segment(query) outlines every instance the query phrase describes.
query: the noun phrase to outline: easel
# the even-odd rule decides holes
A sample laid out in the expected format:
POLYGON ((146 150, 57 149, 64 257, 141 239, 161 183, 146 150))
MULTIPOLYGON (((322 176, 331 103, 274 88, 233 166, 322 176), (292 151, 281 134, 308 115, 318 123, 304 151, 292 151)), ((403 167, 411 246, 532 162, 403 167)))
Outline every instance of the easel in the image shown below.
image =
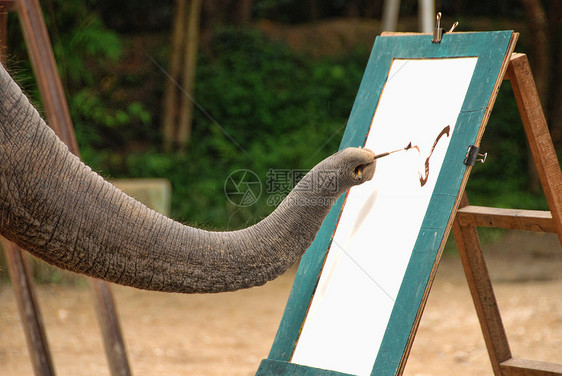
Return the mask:
POLYGON ((562 375, 562 365, 539 361, 526 360, 512 357, 508 341, 483 255, 476 227, 487 227, 556 233, 562 245, 562 175, 535 85, 526 54, 513 53, 503 79, 510 80, 531 150, 550 211, 518 210, 471 206, 465 193, 453 224, 453 229, 460 256, 477 313, 492 366, 495 375, 562 375))
MULTIPOLYGON (((38 0, 1 0, 0 5, 0 61, 6 56, 7 12, 16 10, 37 81, 48 122, 55 132, 74 154, 79 154, 73 127, 47 30, 38 0)), ((27 259, 20 249, 2 237, 2 245, 4 249, 20 315, 26 336, 35 374, 49 376, 55 373, 33 284, 27 259)), ((89 279, 94 290, 97 301, 97 309, 103 336, 106 353, 112 375, 126 376, 131 374, 119 323, 112 294, 108 284, 97 279, 89 279)))
MULTIPOLYGON (((519 34, 504 32, 449 34, 445 47, 455 51, 441 51, 439 46, 433 45, 424 50, 414 48, 419 43, 429 43, 429 35, 413 33, 383 33, 382 37, 402 37, 394 41, 389 38, 382 38, 373 48, 376 63, 368 63, 364 77, 368 77, 370 84, 361 86, 357 96, 361 104, 356 108, 364 109, 363 104, 375 97, 374 104, 380 98, 378 90, 388 81, 389 64, 392 59, 406 59, 479 56, 483 46, 490 46, 479 61, 480 69, 474 73, 473 82, 489 83, 493 81, 493 85, 480 90, 488 96, 485 102, 479 90, 468 91, 465 98, 466 108, 461 113, 462 126, 468 127, 477 122, 479 127, 468 144, 466 139, 457 145, 472 145, 467 149, 471 153, 480 142, 501 82, 506 78, 511 80, 528 138, 551 211, 547 212, 470 207, 464 193, 472 164, 469 157, 463 162, 467 167, 452 178, 460 187, 451 211, 447 210, 446 227, 442 238, 446 239, 450 229, 453 228, 494 371, 495 375, 562 375, 562 365, 518 359, 512 357, 480 246, 475 226, 492 226, 504 228, 556 232, 562 242, 562 174, 548 130, 526 56, 512 53, 519 34), (484 69, 485 64, 498 61, 502 58, 501 66, 484 69), (463 44, 462 50, 453 40, 463 44), (472 43, 466 42, 470 38, 475 38, 472 43), (370 90, 361 90, 369 85, 370 90)), ((263 360, 257 372, 259 376, 288 375, 347 375, 351 367, 341 367, 330 362, 332 358, 322 364, 309 362, 301 357, 294 363, 293 355, 318 284, 319 277, 338 218, 338 211, 331 221, 319 234, 320 241, 304 255, 276 337, 268 358, 263 360)), ((435 274, 444 244, 443 240, 438 250, 431 254, 432 269, 423 269, 430 276, 427 285, 409 284, 393 324, 387 324, 388 344, 385 348, 384 339, 372 369, 372 375, 402 375, 435 274), (414 301, 420 305, 413 307, 414 301)), ((370 123, 373 114, 352 111, 349 121, 357 127, 370 123)), ((435 233, 437 217, 446 210, 431 210, 427 234, 435 233)), ((344 147, 361 145, 362 140, 347 141, 344 134, 344 147)), ((424 261, 424 257, 418 257, 411 264, 416 271, 424 261)), ((461 148, 456 148, 451 159, 459 160, 461 148)), ((435 39, 435 33, 431 42, 440 43, 441 37, 435 39)), ((447 175, 453 172, 452 168, 444 170, 447 175)), ((445 195, 448 190, 441 190, 440 197, 445 195)), ((363 134, 357 130, 352 136, 363 134)), ((395 305, 401 299, 398 293, 395 305)), ((318 335, 321 340, 330 337, 318 335)))

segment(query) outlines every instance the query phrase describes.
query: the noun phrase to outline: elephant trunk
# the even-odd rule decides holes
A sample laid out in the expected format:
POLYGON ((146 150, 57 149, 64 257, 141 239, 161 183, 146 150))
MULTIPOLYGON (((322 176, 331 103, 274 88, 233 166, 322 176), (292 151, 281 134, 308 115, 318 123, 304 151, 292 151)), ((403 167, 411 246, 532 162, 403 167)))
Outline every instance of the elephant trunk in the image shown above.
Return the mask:
POLYGON ((335 200, 350 187, 370 179, 374 172, 374 153, 363 149, 346 149, 323 161, 308 173, 272 214, 255 225, 238 231, 213 232, 182 225, 144 206, 110 184, 75 157, 47 126, 4 68, 0 69, 0 233, 7 238, 45 261, 65 269, 125 285, 144 289, 185 293, 230 291, 263 284, 281 274, 301 256, 311 243, 335 200))

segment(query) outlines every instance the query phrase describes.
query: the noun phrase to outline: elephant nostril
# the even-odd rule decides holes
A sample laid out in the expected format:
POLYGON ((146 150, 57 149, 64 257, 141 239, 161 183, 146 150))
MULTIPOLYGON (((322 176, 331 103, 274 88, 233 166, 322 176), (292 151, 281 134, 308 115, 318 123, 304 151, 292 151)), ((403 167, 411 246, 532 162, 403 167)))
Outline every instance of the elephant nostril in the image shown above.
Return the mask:
POLYGON ((356 178, 360 179, 362 178, 364 165, 358 165, 354 170, 354 174, 356 178))
POLYGON ((371 180, 373 177, 375 169, 375 162, 368 162, 370 163, 361 164, 355 167, 353 171, 353 178, 360 183, 371 180))

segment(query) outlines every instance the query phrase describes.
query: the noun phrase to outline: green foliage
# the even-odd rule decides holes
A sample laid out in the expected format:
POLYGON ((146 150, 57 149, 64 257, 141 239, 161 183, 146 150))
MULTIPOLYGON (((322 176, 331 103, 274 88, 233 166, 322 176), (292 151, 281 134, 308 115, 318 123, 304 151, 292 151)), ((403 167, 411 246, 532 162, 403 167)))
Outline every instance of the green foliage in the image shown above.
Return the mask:
POLYGON ((186 155, 167 155, 155 148, 116 156, 116 153, 83 153, 85 159, 114 176, 165 177, 171 180, 173 187, 172 211, 176 218, 212 228, 239 228, 268 214, 275 208, 268 203, 269 195, 265 192, 268 169, 309 169, 322 159, 337 150, 368 56, 364 50, 345 57, 315 61, 290 51, 285 45, 272 42, 257 31, 225 29, 215 35, 208 49, 201 53, 197 71, 195 96, 197 103, 194 119, 192 140, 186 155), (239 169, 247 169, 256 173, 262 182, 264 192, 256 204, 241 208, 229 203, 224 191, 224 184, 229 174, 239 169))
POLYGON ((85 148, 98 147, 104 147, 108 145, 108 140, 112 140, 114 144, 126 142, 127 137, 130 133, 131 125, 136 123, 147 126, 151 124, 151 115, 140 102, 133 102, 123 108, 112 108, 104 102, 104 98, 95 90, 88 88, 83 88, 70 98, 69 103, 73 120, 74 120, 77 137, 81 145, 85 145, 85 148))
MULTIPOLYGON (((223 184, 229 173, 241 168, 250 169, 259 176, 265 191, 268 169, 309 169, 322 159, 337 150, 367 59, 367 54, 359 52, 342 58, 317 61, 296 54, 283 45, 269 41, 261 34, 255 31, 226 30, 217 34, 210 50, 202 56, 197 76, 196 93, 199 103, 204 110, 196 113, 191 149, 192 163, 211 165, 203 168, 206 172, 205 181, 194 183, 198 178, 195 174, 192 185, 197 184, 202 190, 189 189, 186 193, 195 199, 181 205, 187 210, 179 215, 188 216, 200 222, 222 227, 239 227, 268 214, 273 208, 268 202, 269 196, 266 191, 254 206, 243 208, 234 207, 225 198, 223 184), (219 204, 218 209, 208 212, 208 208, 200 207, 202 198, 214 193, 211 203, 219 204), (198 161, 202 156, 206 156, 204 161, 198 161)), ((194 172, 200 174, 201 167, 194 172)))
MULTIPOLYGON (((217 35, 211 43, 212 49, 202 57, 197 76, 197 96, 199 104, 211 114, 216 121, 242 145, 246 145, 257 137, 268 135, 278 137, 303 127, 324 126, 327 121, 338 119, 345 122, 355 95, 348 90, 350 84, 355 90, 361 75, 362 65, 354 64, 353 58, 347 58, 347 74, 343 73, 344 68, 336 62, 330 61, 312 62, 291 52, 285 46, 269 42, 263 35, 252 31, 226 30, 217 35)), ((198 136, 203 137, 209 134, 212 123, 204 113, 199 112, 196 120, 198 136)))
POLYGON ((124 98, 123 91, 132 84, 129 76, 120 80, 117 76, 116 67, 123 54, 124 47, 121 37, 116 33, 106 28, 97 13, 91 13, 85 6, 75 2, 64 2, 57 10, 56 16, 59 27, 53 42, 53 48, 59 64, 59 69, 68 89, 69 105, 79 144, 85 148, 95 148, 114 147, 135 139, 138 134, 149 128, 152 122, 152 116, 142 103, 124 98), (65 17, 66 13, 83 15, 83 18, 77 17, 75 22, 71 17, 65 17), (64 27, 61 31, 61 23, 64 27))
POLYGON ((60 73, 73 87, 91 85, 95 83, 93 72, 87 64, 101 64, 116 63, 122 55, 122 44, 120 38, 116 33, 105 28, 98 16, 94 14, 91 14, 84 19, 81 19, 77 25, 70 26, 71 32, 60 33, 52 47, 58 59, 60 69, 60 73))
MULTIPOLYGON (((92 10, 95 2, 53 0, 44 6, 44 16, 51 38, 53 49, 68 100, 71 113, 79 143, 84 149, 93 148, 101 148, 120 144, 146 130, 152 122, 152 114, 138 101, 130 101, 121 94, 126 84, 116 79, 115 69, 123 54, 124 48, 121 36, 105 27, 98 14, 92 10), (108 144, 106 140, 112 140, 113 144, 108 144)), ((20 32, 15 25, 9 28, 11 52, 13 56, 10 62, 19 82, 24 84, 27 92, 39 108, 41 102, 37 87, 33 83, 34 79, 30 63, 26 55, 25 46, 20 32)), ((15 24, 14 14, 10 14, 10 25, 15 24)))

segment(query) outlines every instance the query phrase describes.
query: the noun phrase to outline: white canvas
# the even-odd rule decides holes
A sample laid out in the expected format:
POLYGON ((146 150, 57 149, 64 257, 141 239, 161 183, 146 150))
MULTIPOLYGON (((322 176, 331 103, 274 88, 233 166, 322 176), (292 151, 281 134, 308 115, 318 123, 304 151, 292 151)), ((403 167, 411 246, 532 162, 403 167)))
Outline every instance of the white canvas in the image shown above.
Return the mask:
POLYGON ((477 62, 477 58, 448 58, 444 59, 394 60, 376 110, 365 146, 377 153, 403 148, 410 142, 419 148, 397 153, 379 160, 373 180, 350 190, 311 304, 291 361, 298 364, 358 375, 370 375, 428 205, 477 62), (429 174, 426 175, 426 159, 429 163, 429 174))

